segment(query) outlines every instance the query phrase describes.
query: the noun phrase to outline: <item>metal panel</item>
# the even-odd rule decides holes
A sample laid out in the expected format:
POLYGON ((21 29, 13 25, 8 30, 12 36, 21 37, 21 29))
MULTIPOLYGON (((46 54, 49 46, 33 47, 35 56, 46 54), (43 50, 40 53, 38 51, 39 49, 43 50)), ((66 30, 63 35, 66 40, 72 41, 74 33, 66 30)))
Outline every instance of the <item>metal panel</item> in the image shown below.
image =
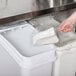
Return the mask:
MULTIPOLYGON (((10 9, 8 13, 4 13, 6 12, 3 13, 4 17, 0 19, 0 24, 3 24, 15 21, 20 20, 24 19, 22 20, 28 20, 36 17, 39 16, 51 13, 58 12, 65 10, 76 8, 76 1, 74 0, 35 0, 31 1, 31 0, 28 1, 26 0, 24 4, 27 3, 25 4, 29 3, 28 4, 27 6, 26 4, 24 10, 26 7, 26 10, 25 11, 21 10, 22 9, 24 5, 23 6, 19 6, 20 5, 19 2, 17 7, 16 7, 17 3, 17 0, 16 1, 14 8, 15 6, 16 8, 16 9, 12 9, 12 12, 11 10, 12 13, 9 13, 10 11, 10 9), (27 7, 30 6, 32 7, 27 7), (19 7, 20 9, 18 9, 19 7)), ((8 4, 12 1, 9 0, 6 2, 10 1, 8 4)), ((0 18, 2 16, 1 14, 0 18)), ((23 1, 25 0, 21 0, 23 1)), ((8 6, 9 8, 9 5, 8 6)))

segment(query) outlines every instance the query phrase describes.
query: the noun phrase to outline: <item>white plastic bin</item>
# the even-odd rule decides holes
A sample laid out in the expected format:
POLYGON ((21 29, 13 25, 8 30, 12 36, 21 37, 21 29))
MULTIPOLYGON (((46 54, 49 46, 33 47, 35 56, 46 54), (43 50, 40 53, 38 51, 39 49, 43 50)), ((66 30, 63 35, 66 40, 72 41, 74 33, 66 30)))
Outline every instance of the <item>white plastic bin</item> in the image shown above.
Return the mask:
POLYGON ((54 45, 50 44, 52 45, 33 45, 32 42, 32 37, 35 33, 39 32, 33 28, 30 24, 26 23, 25 24, 16 26, 11 28, 0 30, 0 53, 1 51, 0 56, 1 56, 0 59, 0 76, 51 76, 52 70, 52 66, 54 60, 55 62, 56 57, 55 56, 55 49, 54 45))
POLYGON ((53 72, 53 76, 75 76, 76 72, 76 40, 72 41, 68 41, 70 42, 64 45, 59 47, 58 45, 57 47, 57 58, 54 65, 53 72))

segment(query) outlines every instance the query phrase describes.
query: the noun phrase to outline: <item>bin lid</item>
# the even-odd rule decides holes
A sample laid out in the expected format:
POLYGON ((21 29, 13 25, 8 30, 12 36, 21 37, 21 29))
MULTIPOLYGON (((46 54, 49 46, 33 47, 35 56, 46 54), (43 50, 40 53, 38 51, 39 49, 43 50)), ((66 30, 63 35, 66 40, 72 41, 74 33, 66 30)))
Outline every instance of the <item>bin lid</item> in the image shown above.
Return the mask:
POLYGON ((11 30, 7 30, 0 33, 14 46, 23 56, 31 56, 44 52, 51 51, 55 51, 55 46, 53 44, 47 45, 33 45, 32 38, 34 34, 38 33, 38 30, 37 30, 31 25, 27 23, 23 24, 19 26, 19 25, 12 28, 9 29, 11 30))

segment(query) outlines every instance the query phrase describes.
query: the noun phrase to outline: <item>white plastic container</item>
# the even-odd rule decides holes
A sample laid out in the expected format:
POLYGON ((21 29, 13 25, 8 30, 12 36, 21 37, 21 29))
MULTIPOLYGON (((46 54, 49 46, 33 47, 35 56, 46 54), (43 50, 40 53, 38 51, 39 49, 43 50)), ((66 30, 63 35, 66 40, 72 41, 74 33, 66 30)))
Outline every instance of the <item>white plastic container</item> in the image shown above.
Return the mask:
POLYGON ((53 76, 76 76, 76 40, 72 41, 68 41, 70 42, 61 46, 57 46, 57 58, 54 65, 53 72, 53 76))
POLYGON ((32 26, 27 23, 24 24, 19 26, 16 26, 11 28, 0 30, 0 53, 1 51, 0 56, 0 76, 51 76, 52 72, 52 65, 56 58, 55 55, 55 49, 54 45, 50 44, 52 45, 42 45, 38 46, 40 45, 37 46, 32 44, 32 37, 35 33, 39 32, 32 27, 32 26))

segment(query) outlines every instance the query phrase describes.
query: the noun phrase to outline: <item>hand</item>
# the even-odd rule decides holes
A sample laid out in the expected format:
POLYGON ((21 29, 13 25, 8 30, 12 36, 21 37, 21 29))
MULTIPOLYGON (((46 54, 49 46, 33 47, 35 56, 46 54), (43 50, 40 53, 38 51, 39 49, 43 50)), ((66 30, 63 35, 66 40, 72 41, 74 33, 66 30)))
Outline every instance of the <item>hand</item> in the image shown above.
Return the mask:
POLYGON ((68 18, 61 23, 58 29, 58 31, 63 32, 68 32, 72 31, 74 26, 76 22, 76 12, 74 13, 68 18))

